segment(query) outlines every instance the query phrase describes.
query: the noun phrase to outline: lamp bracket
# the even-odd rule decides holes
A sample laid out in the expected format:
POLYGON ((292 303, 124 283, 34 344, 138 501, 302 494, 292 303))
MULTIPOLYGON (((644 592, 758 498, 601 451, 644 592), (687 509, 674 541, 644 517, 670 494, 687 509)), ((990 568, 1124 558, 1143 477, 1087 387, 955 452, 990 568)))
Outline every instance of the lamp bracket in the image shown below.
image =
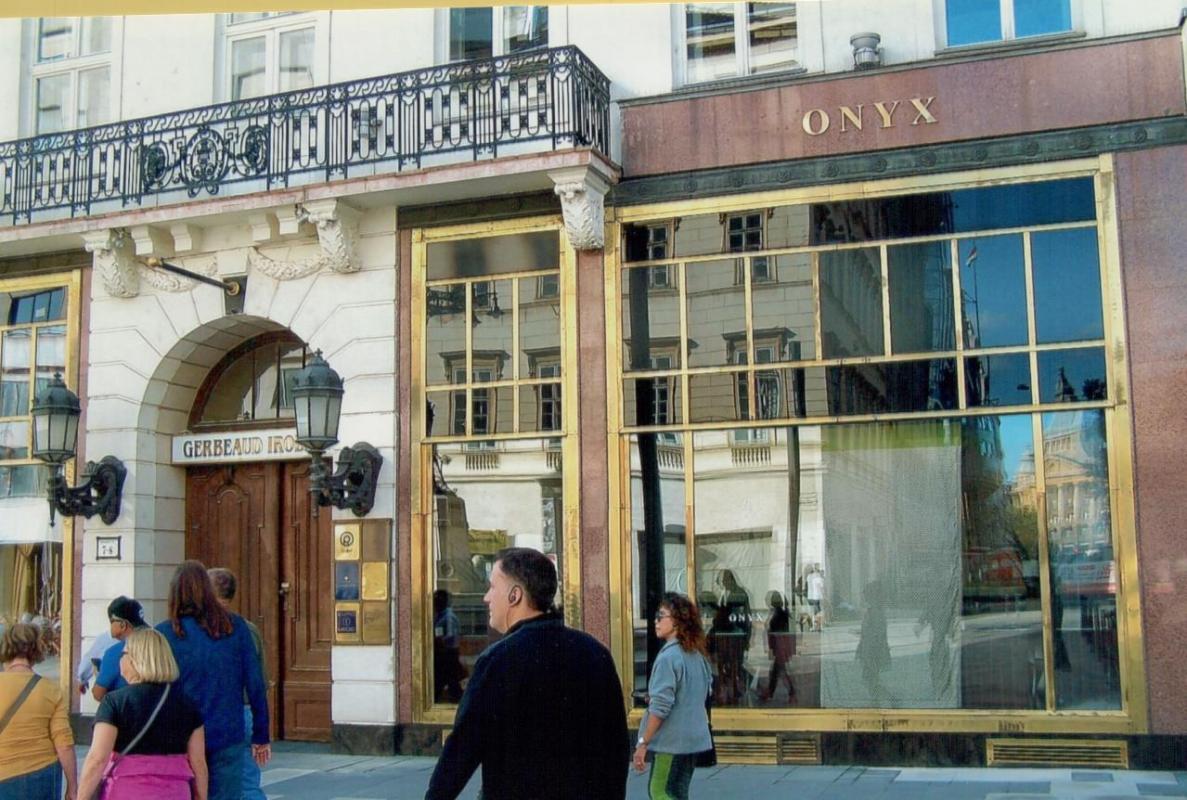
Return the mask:
POLYGON ((378 478, 383 459, 377 449, 367 442, 358 442, 352 447, 344 447, 340 452, 337 464, 329 474, 320 453, 312 453, 313 463, 311 470, 311 491, 314 502, 314 510, 320 506, 332 506, 342 509, 349 509, 357 516, 364 517, 373 507, 378 478))
POLYGON ((51 509, 51 526, 55 510, 65 516, 82 516, 89 519, 97 514, 106 525, 112 525, 120 514, 122 492, 127 470, 118 458, 109 455, 104 457, 98 462, 88 462, 83 472, 84 483, 74 487, 68 485, 59 464, 53 472, 48 490, 51 509))

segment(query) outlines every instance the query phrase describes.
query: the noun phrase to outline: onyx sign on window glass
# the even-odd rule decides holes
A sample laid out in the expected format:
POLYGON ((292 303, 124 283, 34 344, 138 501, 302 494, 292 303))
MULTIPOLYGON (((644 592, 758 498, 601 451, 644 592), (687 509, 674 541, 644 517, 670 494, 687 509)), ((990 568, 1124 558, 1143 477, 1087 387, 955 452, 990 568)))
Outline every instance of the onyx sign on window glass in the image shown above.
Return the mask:
POLYGON ((945 0, 948 46, 956 46, 1058 33, 1072 30, 1071 0, 945 0))

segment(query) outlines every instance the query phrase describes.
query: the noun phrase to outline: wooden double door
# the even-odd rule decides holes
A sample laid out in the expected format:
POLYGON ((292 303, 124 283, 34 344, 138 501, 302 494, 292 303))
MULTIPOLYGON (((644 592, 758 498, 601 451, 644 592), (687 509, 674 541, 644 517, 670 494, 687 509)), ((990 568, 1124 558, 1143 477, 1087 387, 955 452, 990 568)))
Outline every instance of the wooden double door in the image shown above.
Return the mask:
POLYGON ((308 478, 309 461, 191 467, 187 473, 185 557, 199 559, 209 567, 219 566, 231 569, 239 580, 234 610, 257 625, 263 637, 268 671, 268 699, 273 739, 328 741, 331 734, 331 650, 333 627, 331 514, 326 508, 312 518, 308 478))

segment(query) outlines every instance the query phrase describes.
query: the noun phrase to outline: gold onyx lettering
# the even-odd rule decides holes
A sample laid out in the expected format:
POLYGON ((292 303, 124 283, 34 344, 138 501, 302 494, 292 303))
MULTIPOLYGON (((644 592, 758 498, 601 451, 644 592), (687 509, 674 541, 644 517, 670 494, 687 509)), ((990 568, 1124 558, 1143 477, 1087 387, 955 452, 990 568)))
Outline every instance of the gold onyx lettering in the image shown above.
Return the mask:
MULTIPOLYGON (((841 105, 836 112, 840 134, 852 131, 862 131, 867 123, 886 129, 892 128, 906 118, 902 113, 896 117, 897 111, 914 112, 910 125, 930 125, 938 122, 933 107, 936 96, 911 98, 907 100, 877 101, 872 104, 873 114, 867 104, 841 105)), ((834 117, 825 108, 813 108, 804 112, 801 123, 804 131, 810 136, 820 136, 830 130, 834 117)))

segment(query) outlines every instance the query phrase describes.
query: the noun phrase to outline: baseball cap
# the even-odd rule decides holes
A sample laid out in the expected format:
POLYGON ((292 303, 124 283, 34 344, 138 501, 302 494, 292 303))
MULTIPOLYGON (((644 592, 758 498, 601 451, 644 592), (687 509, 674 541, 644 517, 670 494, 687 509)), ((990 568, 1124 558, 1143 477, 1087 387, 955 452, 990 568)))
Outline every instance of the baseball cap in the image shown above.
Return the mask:
POLYGON ((107 608, 107 614, 110 621, 121 620, 129 623, 134 627, 144 627, 148 624, 144 621, 142 606, 137 600, 121 595, 112 601, 107 608))

